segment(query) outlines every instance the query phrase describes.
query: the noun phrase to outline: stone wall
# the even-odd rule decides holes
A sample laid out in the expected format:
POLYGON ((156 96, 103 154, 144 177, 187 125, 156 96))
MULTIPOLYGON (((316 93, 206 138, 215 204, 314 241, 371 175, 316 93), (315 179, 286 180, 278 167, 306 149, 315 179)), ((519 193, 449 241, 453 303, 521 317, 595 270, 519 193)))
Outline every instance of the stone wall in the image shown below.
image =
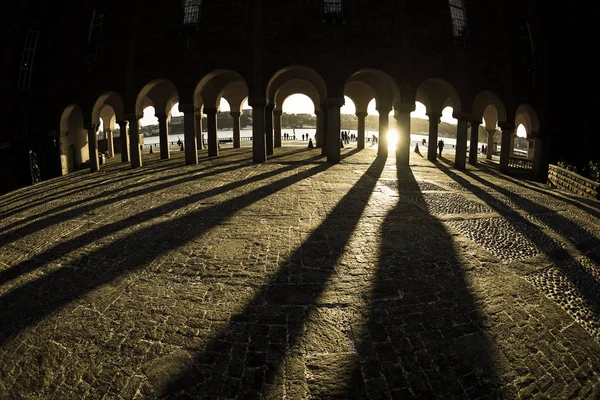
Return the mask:
POLYGON ((584 197, 594 199, 600 199, 600 183, 593 181, 566 169, 551 164, 549 167, 548 178, 548 184, 559 189, 571 192, 584 197))

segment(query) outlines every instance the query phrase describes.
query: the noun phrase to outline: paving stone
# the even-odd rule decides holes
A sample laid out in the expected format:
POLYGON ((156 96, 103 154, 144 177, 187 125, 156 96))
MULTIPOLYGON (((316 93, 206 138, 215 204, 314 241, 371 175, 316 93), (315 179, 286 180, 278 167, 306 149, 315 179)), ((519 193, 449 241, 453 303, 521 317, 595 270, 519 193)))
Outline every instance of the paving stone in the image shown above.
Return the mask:
POLYGON ((250 148, 224 150, 219 158, 202 157, 198 165, 184 166, 184 154, 174 153, 169 161, 145 153, 143 168, 135 170, 110 158, 99 173, 83 171, 0 197, 0 398, 230 399, 237 398, 297 399, 516 398, 595 398, 600 390, 600 355, 598 309, 600 206, 566 197, 540 184, 516 182, 484 167, 459 171, 413 156, 410 168, 396 167, 394 159, 376 160, 374 148, 355 153, 342 148, 342 163, 329 166, 319 151, 283 147, 266 164, 252 165, 250 148))

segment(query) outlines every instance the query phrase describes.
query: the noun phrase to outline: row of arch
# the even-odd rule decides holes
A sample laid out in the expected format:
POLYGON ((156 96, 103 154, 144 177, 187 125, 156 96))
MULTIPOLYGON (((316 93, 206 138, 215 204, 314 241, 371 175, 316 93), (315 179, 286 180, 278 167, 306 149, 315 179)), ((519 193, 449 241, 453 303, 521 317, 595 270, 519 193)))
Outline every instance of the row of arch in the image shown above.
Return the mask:
MULTIPOLYGON (((476 162, 479 124, 485 123, 485 128, 492 137, 498 126, 502 132, 500 167, 507 168, 516 126, 523 125, 529 140, 537 139, 540 129, 538 115, 530 104, 524 103, 514 107, 505 105, 499 95, 489 90, 482 90, 469 101, 452 84, 441 78, 427 79, 414 90, 402 89, 390 75, 378 69, 364 69, 356 72, 346 80, 342 94, 332 95, 323 77, 312 68, 297 65, 281 69, 268 82, 265 92, 254 98, 250 97, 248 84, 240 74, 230 70, 216 70, 204 76, 189 95, 181 91, 168 79, 157 79, 148 83, 138 92, 134 104, 126 105, 117 91, 108 91, 99 96, 87 116, 78 105, 72 104, 66 107, 61 118, 61 160, 64 174, 87 160, 92 171, 99 170, 97 132, 101 119, 106 130, 110 132, 118 124, 122 133, 120 141, 121 159, 135 167, 143 165, 139 146, 139 122, 146 107, 153 106, 159 123, 161 158, 169 158, 167 122, 174 104, 179 103, 179 110, 184 114, 185 159, 187 164, 198 163, 197 150, 201 149, 202 115, 206 115, 208 156, 218 156, 217 119, 221 98, 226 98, 230 106, 233 120, 234 147, 239 147, 239 118, 246 98, 252 109, 252 136, 253 158, 255 162, 264 162, 275 148, 281 146, 281 118, 283 101, 289 96, 298 93, 306 95, 314 102, 317 119, 316 144, 331 163, 340 162, 340 110, 346 96, 354 102, 358 123, 358 149, 364 148, 365 120, 369 103, 374 99, 379 113, 379 155, 387 155, 388 145, 386 140, 389 121, 388 114, 393 111, 399 137, 396 153, 399 164, 408 164, 410 141, 410 114, 415 108, 416 101, 422 103, 426 108, 430 123, 429 138, 431 143, 437 142, 437 127, 443 108, 452 107, 457 121, 456 168, 464 168, 467 160, 467 132, 471 128, 471 152, 468 156, 469 162, 476 162)), ((431 145, 427 156, 432 161, 436 160, 436 148, 431 145)))

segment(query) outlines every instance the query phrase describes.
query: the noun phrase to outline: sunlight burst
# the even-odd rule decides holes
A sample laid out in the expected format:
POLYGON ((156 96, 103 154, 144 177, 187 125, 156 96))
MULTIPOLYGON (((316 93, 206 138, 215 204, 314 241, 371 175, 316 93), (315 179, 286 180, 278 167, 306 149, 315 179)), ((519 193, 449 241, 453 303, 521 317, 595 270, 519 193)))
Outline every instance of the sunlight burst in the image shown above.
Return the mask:
POLYGON ((389 130, 388 131, 387 137, 388 141, 388 148, 391 149, 395 149, 398 141, 398 133, 396 130, 392 129, 391 129, 389 130))

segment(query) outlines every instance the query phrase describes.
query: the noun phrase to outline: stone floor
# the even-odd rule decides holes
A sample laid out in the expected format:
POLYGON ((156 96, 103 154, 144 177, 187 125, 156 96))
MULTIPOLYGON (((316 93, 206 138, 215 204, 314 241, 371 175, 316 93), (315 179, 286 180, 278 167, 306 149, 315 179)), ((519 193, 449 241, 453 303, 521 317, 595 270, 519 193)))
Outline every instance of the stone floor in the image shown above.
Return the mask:
POLYGON ((377 160, 374 150, 342 149, 342 163, 329 166, 316 150, 286 146, 265 164, 251 164, 251 149, 224 150, 219 158, 210 158, 202 151, 199 165, 183 166, 183 152, 173 152, 172 160, 160 161, 157 154, 144 154, 144 168, 133 170, 111 158, 98 174, 83 171, 0 196, 0 399, 252 399, 548 398, 600 398, 600 205, 533 183, 502 177, 494 168, 482 166, 458 172, 447 158, 434 165, 412 152, 410 168, 396 168, 395 159, 377 160))

